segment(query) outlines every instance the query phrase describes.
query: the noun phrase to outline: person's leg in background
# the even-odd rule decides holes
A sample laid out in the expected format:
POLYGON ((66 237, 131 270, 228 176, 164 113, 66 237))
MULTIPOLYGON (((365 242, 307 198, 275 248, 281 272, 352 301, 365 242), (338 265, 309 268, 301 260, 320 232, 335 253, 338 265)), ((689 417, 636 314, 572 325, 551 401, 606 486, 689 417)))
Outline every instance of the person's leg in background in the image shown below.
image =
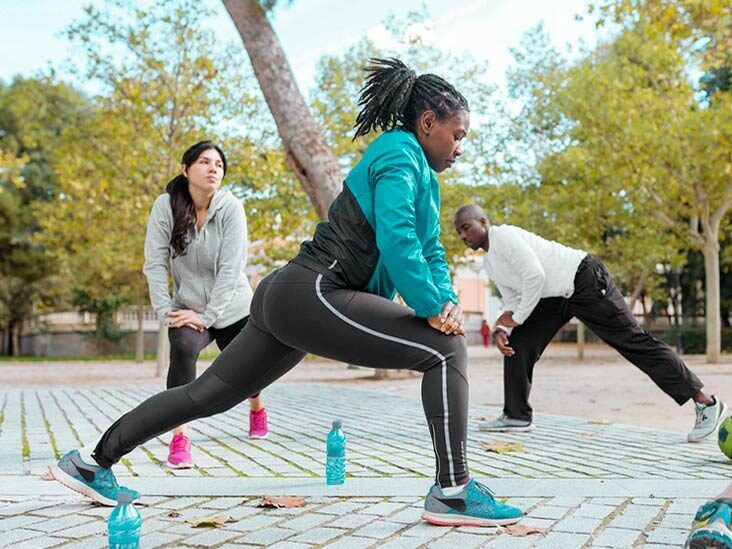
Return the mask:
POLYGON ((583 322, 599 337, 647 375, 663 391, 681 406, 692 398, 696 404, 696 419, 694 428, 687 437, 689 442, 697 442, 715 433, 726 411, 726 405, 720 400, 702 390, 703 384, 670 347, 657 339, 641 326, 628 307, 622 294, 603 264, 589 255, 580 266, 575 281, 575 291, 569 302, 569 311, 583 322))
POLYGON ((511 356, 504 356, 504 407, 501 416, 480 426, 481 430, 491 432, 519 432, 533 430, 533 410, 529 402, 529 398, 533 381, 533 369, 546 347, 562 326, 571 319, 566 310, 566 299, 557 297, 541 299, 534 310, 522 325, 515 327, 508 339, 510 346, 515 353, 511 356))
MULTIPOLYGON (((267 412, 263 404, 261 393, 257 394, 249 398, 250 411, 249 414, 249 427, 248 434, 250 439, 265 439, 269 434, 267 412)), ((212 329, 213 335, 219 349, 223 351, 226 347, 242 330, 249 320, 249 315, 231 325, 220 329, 212 329)))
MULTIPOLYGON (((178 328, 169 328, 168 333, 170 344, 170 361, 166 385, 168 389, 188 384, 196 378, 196 366, 199 354, 212 341, 212 335, 209 330, 198 331, 186 326, 178 328)), ((186 423, 176 427, 173 431, 173 437, 170 442, 167 463, 169 467, 179 469, 194 467, 191 452, 191 445, 186 423)))

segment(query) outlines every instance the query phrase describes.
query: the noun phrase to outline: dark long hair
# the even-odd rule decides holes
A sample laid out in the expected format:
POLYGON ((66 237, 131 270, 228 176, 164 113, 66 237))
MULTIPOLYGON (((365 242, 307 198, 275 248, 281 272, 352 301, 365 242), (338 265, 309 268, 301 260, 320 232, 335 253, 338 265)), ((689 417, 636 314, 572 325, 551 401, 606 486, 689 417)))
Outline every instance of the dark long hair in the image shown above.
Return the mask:
POLYGON ((418 75, 397 58, 386 59, 372 58, 369 66, 364 69, 367 73, 366 82, 360 92, 359 105, 361 109, 357 116, 354 140, 377 128, 386 131, 395 127, 400 127, 414 133, 416 119, 427 110, 433 110, 441 121, 462 110, 469 111, 468 100, 445 80, 433 74, 418 75))
MULTIPOLYGON (((196 214, 195 205, 189 190, 189 183, 186 175, 180 174, 171 180, 166 187, 166 191, 170 196, 170 202, 173 215, 173 226, 170 243, 173 248, 173 258, 185 255, 190 232, 196 222, 196 214)), ((227 168, 226 158, 221 148, 211 141, 207 140, 196 143, 187 149, 182 156, 181 163, 189 168, 193 165, 203 152, 213 149, 217 151, 221 158, 225 176, 227 168)))

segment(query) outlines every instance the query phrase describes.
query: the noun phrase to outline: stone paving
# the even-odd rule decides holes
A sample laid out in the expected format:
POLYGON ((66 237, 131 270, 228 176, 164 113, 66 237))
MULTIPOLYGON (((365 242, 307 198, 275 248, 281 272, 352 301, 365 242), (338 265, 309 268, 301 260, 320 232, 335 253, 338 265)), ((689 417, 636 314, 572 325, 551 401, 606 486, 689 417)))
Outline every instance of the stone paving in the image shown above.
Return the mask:
MULTIPOLYGON (((171 471, 164 467, 167 435, 134 450, 115 469, 122 483, 142 491, 144 547, 169 546, 215 547, 234 546, 292 548, 315 547, 561 547, 681 547, 687 534, 693 513, 704 498, 722 491, 731 475, 732 463, 719 452, 713 440, 694 445, 685 442, 685 433, 588 422, 580 418, 538 414, 533 433, 492 435, 478 431, 480 417, 497 415, 497 408, 471 407, 468 454, 472 474, 492 487, 500 496, 529 512, 523 522, 549 529, 546 536, 511 537, 501 529, 433 527, 419 521, 422 498, 432 481, 434 458, 419 399, 331 385, 292 383, 275 385, 267 390, 267 405, 272 434, 266 441, 247 440, 247 406, 240 406, 222 415, 190 424, 196 469, 171 471), (324 482, 324 441, 332 419, 342 417, 348 438, 348 479, 342 487, 327 487, 324 482), (295 509, 263 509, 256 506, 263 495, 303 495, 309 505, 295 509), (235 521, 214 529, 195 529, 185 520, 224 513, 235 521), (480 444, 496 440, 523 443, 526 451, 502 454, 486 452, 480 444)), ((40 479, 50 464, 68 449, 93 442, 114 419, 158 389, 153 385, 116 389, 101 387, 0 390, 0 547, 105 546, 107 508, 97 507, 55 483, 40 479)))

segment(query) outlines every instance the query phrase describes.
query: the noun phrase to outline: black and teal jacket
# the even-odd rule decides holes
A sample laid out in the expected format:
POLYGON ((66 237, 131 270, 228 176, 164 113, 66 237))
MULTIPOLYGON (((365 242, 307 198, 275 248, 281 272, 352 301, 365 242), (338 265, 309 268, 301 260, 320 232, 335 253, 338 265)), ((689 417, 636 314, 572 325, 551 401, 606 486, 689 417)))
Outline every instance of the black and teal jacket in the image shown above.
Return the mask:
POLYGON ((328 221, 319 223, 312 240, 304 242, 294 262, 316 270, 350 288, 393 299, 397 291, 420 318, 437 315, 447 301, 458 302, 452 286, 444 249, 440 241, 440 192, 437 178, 429 166, 422 148, 413 133, 395 128, 383 134, 373 141, 346 179, 342 190, 329 209, 328 221))

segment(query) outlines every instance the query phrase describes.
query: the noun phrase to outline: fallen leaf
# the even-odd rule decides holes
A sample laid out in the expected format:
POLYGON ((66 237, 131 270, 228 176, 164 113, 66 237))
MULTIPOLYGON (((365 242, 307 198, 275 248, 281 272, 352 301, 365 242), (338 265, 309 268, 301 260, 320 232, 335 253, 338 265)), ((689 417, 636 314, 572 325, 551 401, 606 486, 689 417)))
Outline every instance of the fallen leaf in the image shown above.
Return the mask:
POLYGON ((303 507, 308 504, 301 498, 287 496, 275 497, 265 496, 258 505, 258 507, 271 508, 283 508, 303 507))
POLYGON ((495 441, 490 443, 482 443, 482 447, 487 451, 497 453, 520 452, 524 452, 524 445, 520 443, 512 443, 500 441, 495 441))
POLYGON ((179 517, 180 515, 181 514, 177 511, 171 511, 168 513, 168 517, 175 518, 179 517))
POLYGON ((538 534, 545 535, 549 529, 527 524, 514 524, 512 525, 508 525, 504 527, 507 533, 512 536, 520 537, 524 537, 533 534, 538 534))
POLYGON ((227 515, 216 515, 201 518, 191 519, 187 519, 186 522, 191 523, 193 528, 208 527, 215 527, 223 525, 229 522, 236 522, 231 516, 227 515))
POLYGON ((606 420, 590 420, 589 419, 588 424, 599 425, 610 425, 610 422, 606 420))
POLYGON ((52 475, 50 469, 45 472, 45 473, 41 475, 42 480, 46 480, 48 481, 55 480, 55 479, 52 475))

